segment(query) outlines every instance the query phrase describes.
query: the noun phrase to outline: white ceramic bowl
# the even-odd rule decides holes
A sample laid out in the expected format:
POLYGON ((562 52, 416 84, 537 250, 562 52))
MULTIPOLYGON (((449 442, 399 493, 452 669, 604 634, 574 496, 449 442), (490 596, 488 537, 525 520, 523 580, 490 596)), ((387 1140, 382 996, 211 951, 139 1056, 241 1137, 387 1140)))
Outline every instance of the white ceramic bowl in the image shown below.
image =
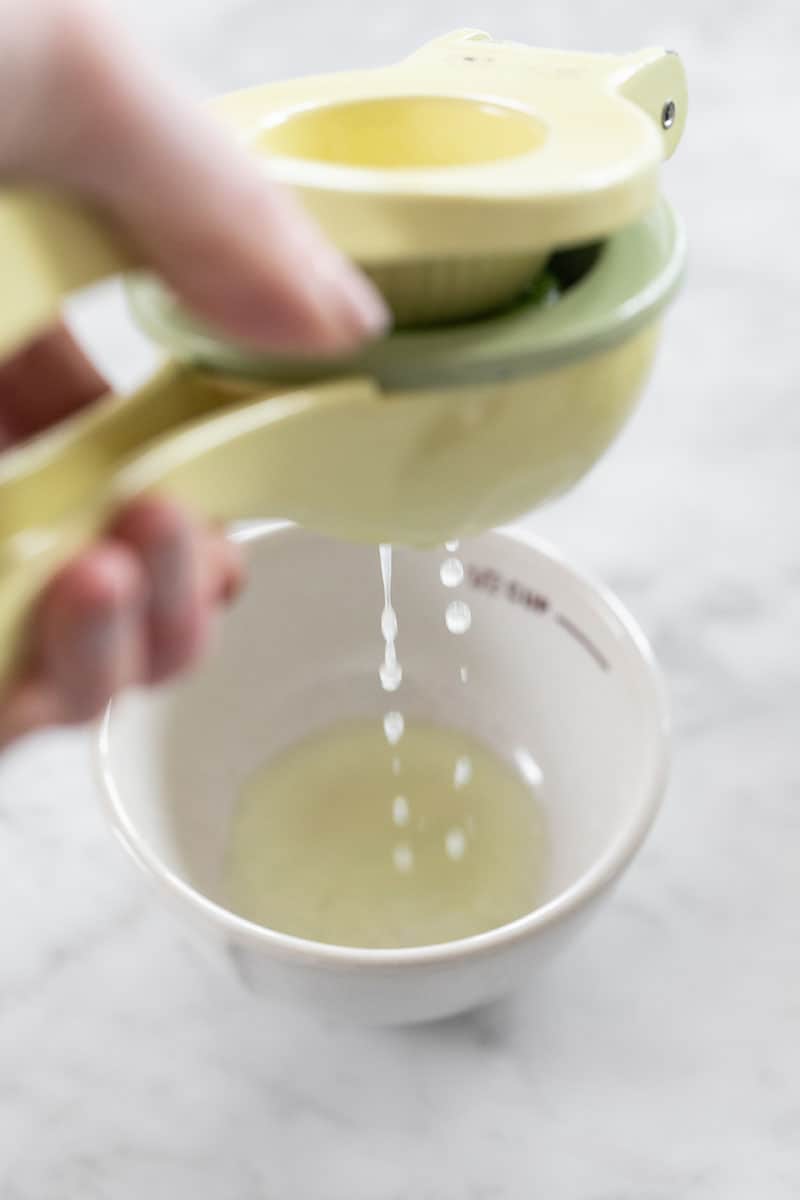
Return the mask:
POLYGON ((448 633, 442 620, 447 594, 438 577, 440 555, 403 550, 395 553, 394 590, 405 682, 390 706, 378 682, 382 596, 376 549, 327 541, 292 528, 271 528, 252 542, 250 588, 227 620, 219 651, 188 680, 159 692, 130 694, 111 706, 102 725, 98 750, 108 814, 117 836, 169 904, 192 923, 206 944, 220 946, 251 989, 364 1022, 403 1023, 436 1018, 482 1004, 507 991, 564 945, 631 860, 654 818, 666 782, 668 718, 661 676, 643 635, 613 597, 560 560, 557 554, 520 532, 493 532, 461 546, 467 574, 462 592, 472 608, 472 628, 461 638, 448 633), (472 732, 509 759, 523 747, 539 766, 550 848, 545 894, 538 909, 506 926, 458 942, 397 950, 356 949, 308 942, 254 925, 227 910, 221 899, 221 870, 231 816, 240 783, 272 752, 342 717, 382 715, 388 707, 472 732), (467 687, 457 679, 462 662, 470 666, 467 687))

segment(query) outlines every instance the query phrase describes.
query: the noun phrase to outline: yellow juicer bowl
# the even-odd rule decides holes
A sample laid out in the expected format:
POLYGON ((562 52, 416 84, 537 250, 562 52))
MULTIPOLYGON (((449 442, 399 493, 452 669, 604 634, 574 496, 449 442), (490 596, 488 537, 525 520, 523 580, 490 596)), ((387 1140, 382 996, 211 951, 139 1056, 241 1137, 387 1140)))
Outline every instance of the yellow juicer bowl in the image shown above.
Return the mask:
POLYGON ((680 138, 687 111, 686 77, 678 56, 653 48, 630 56, 570 54, 493 41, 487 33, 465 29, 432 42, 406 60, 389 67, 272 84, 229 95, 214 103, 217 112, 249 147, 267 155, 271 173, 292 187, 332 239, 371 276, 388 300, 398 326, 448 322, 488 312, 524 293, 553 251, 605 237, 633 222, 656 203, 660 162, 671 154, 680 138))
MULTIPOLYGON (((132 277, 133 311, 175 360, 134 395, 109 398, 0 457, 0 677, 13 667, 29 608, 53 571, 105 525, 121 502, 160 488, 214 519, 285 518, 344 539, 432 545, 514 519, 575 483, 601 455, 635 406, 657 345, 659 321, 680 280, 685 254, 682 227, 657 191, 657 166, 678 139, 686 108, 684 76, 677 57, 652 50, 629 59, 535 51, 464 32, 432 44, 399 67, 254 89, 216 102, 217 110, 257 152, 272 151, 271 169, 293 187, 333 238, 384 283, 397 309, 427 327, 401 329, 350 359, 294 361, 248 353, 194 319, 155 278, 132 277), (446 306, 472 320, 441 324, 446 306), (513 259, 521 271, 512 284, 505 270, 513 259), (490 290, 487 281, 495 261, 502 263, 490 290)), ((54 317, 65 291, 135 265, 102 218, 61 197, 8 188, 0 197, 0 356, 10 353, 54 317)))

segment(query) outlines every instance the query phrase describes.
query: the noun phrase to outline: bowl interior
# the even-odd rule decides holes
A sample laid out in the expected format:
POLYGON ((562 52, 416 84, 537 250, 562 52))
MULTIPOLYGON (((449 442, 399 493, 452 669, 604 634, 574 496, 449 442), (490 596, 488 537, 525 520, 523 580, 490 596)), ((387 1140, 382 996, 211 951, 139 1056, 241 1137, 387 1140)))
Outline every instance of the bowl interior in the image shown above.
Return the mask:
POLYGON ((454 637, 444 625, 444 606, 456 594, 443 588, 438 571, 444 554, 395 550, 393 596, 399 622, 398 652, 406 675, 400 691, 388 697, 379 686, 381 587, 377 549, 333 542, 293 529, 280 529, 251 544, 251 586, 227 619, 218 651, 190 679, 156 693, 133 693, 114 703, 106 719, 102 754, 118 831, 158 870, 163 867, 214 901, 222 903, 221 876, 232 812, 242 783, 272 753, 322 727, 347 717, 382 716, 389 709, 461 729, 484 741, 538 783, 548 833, 549 859, 543 902, 556 898, 602 864, 631 852, 646 829, 658 801, 664 762, 665 716, 659 679, 634 629, 602 594, 542 549, 508 534, 492 533, 461 545, 466 578, 458 594, 470 604, 473 624, 466 634, 454 637))

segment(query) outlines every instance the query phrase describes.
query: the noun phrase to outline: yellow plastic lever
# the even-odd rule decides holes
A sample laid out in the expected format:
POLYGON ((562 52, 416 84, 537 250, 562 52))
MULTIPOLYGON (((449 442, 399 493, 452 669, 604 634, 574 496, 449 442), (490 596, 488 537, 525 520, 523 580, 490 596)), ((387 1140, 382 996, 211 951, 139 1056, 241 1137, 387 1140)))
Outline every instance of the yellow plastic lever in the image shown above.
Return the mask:
POLYGON ((110 397, 0 458, 0 681, 12 667, 24 644, 23 625, 33 601, 53 572, 94 537, 123 502, 155 489, 164 490, 202 515, 222 521, 264 516, 303 516, 306 504, 324 506, 332 501, 308 478, 309 456, 324 454, 324 444, 316 439, 310 417, 328 405, 349 412, 374 400, 376 389, 370 381, 350 380, 322 385, 312 390, 281 394, 218 380, 176 367, 168 367, 132 397, 110 397))
POLYGON ((114 233, 108 222, 86 205, 59 194, 31 188, 11 188, 0 191, 0 360, 7 357, 54 319, 64 295, 135 265, 135 257, 122 238, 114 233))

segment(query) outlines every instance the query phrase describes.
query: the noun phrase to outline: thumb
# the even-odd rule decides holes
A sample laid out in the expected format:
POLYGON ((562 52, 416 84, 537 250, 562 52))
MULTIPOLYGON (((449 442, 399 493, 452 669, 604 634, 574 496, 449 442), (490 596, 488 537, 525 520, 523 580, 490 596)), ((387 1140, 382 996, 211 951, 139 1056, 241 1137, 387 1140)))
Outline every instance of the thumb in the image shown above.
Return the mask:
POLYGON ((377 291, 326 239, 296 203, 211 118, 154 71, 119 34, 101 10, 63 0, 48 4, 53 16, 38 67, 44 86, 32 89, 27 130, 21 128, 10 168, 72 188, 102 204, 154 267, 193 310, 237 339, 263 347, 309 352, 344 351, 385 330, 389 314, 377 291))

